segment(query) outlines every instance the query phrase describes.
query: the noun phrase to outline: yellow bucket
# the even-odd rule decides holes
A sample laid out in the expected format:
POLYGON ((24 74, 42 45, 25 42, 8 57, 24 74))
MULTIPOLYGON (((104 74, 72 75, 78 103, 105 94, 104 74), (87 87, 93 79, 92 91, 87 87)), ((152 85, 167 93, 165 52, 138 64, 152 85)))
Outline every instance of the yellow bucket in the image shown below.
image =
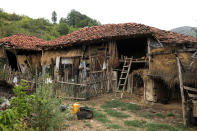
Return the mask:
POLYGON ((80 105, 78 102, 76 103, 74 103, 73 106, 73 113, 74 115, 79 111, 80 105))

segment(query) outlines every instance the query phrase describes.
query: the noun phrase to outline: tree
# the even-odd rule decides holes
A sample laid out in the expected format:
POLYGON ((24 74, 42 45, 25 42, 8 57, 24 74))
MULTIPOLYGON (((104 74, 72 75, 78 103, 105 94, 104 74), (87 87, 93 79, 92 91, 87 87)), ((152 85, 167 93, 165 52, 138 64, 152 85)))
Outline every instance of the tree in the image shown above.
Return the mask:
POLYGON ((51 18, 54 24, 56 23, 57 19, 57 14, 54 10, 52 13, 52 18, 51 18))
POLYGON ((58 33, 59 31, 60 35, 64 35, 68 34, 69 30, 69 26, 65 23, 64 22, 60 22, 58 26, 58 33))
POLYGON ((66 21, 69 26, 72 26, 76 28, 76 27, 78 28, 82 28, 87 26, 91 26, 100 25, 100 22, 97 21, 83 14, 82 14, 79 12, 75 10, 71 10, 71 11, 67 16, 66 21))

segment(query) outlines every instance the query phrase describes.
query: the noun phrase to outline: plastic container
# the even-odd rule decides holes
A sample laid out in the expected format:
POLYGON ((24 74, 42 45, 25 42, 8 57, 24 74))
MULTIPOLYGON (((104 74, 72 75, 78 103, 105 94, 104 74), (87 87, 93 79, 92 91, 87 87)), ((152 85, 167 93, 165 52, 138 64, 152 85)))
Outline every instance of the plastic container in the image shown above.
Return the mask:
POLYGON ((80 105, 78 102, 76 103, 74 103, 73 106, 73 113, 74 115, 79 111, 80 105))

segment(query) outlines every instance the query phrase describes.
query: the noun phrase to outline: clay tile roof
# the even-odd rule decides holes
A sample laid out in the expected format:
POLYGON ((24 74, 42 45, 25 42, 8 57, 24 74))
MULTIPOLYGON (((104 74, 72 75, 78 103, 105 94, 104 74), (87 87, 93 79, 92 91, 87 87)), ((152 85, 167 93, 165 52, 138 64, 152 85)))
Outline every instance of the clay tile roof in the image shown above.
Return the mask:
POLYGON ((52 48, 58 46, 64 46, 64 47, 68 46, 72 46, 76 44, 85 43, 87 43, 101 41, 108 39, 121 39, 122 37, 126 38, 131 37, 141 36, 150 35, 155 35, 160 41, 160 42, 169 44, 172 43, 177 43, 175 44, 184 43, 193 43, 197 44, 197 39, 193 37, 189 36, 185 36, 177 33, 162 30, 152 27, 141 24, 133 23, 126 23, 122 24, 108 24, 99 26, 87 27, 81 29, 77 31, 73 32, 69 34, 50 41, 43 45, 41 45, 45 47, 52 48))
POLYGON ((173 32, 162 30, 152 27, 150 27, 153 33, 160 41, 160 42, 169 44, 172 43, 180 44, 183 43, 193 44, 197 44, 197 39, 191 36, 188 36, 173 32))
POLYGON ((10 47, 16 49, 34 50, 41 50, 40 46, 43 45, 45 45, 47 41, 44 40, 36 37, 34 36, 29 36, 22 34, 18 34, 14 35, 0 39, 0 45, 2 45, 10 47))
POLYGON ((143 35, 150 35, 151 33, 150 28, 147 26, 141 24, 131 23, 127 23, 123 24, 108 24, 99 26, 87 27, 81 29, 77 31, 73 32, 69 34, 58 38, 54 40, 49 41, 45 46, 68 46, 81 43, 85 43, 85 42, 89 43, 95 41, 100 41, 108 39, 117 39, 121 37, 131 37, 143 35))

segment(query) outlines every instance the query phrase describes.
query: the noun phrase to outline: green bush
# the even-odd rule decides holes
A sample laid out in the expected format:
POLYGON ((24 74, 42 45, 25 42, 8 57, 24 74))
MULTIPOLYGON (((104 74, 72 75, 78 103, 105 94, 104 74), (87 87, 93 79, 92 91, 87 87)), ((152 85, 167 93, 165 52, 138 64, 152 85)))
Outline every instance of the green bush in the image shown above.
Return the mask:
POLYGON ((54 96, 52 90, 53 85, 51 84, 43 84, 38 87, 35 94, 35 99, 32 104, 34 105, 31 114, 32 112, 32 118, 31 116, 30 123, 31 125, 34 129, 44 131, 48 131, 56 129, 58 129, 60 130, 64 121, 65 115, 66 113, 61 112, 60 108, 61 106, 61 100, 54 96))
POLYGON ((17 110, 13 109, 6 109, 8 110, 0 111, 0 131, 17 131, 26 130, 26 127, 27 129, 26 123, 24 123, 22 118, 20 118, 18 113, 17 110))
POLYGON ((13 90, 14 94, 18 97, 13 97, 11 100, 11 108, 15 108, 19 115, 20 118, 21 116, 21 118, 29 116, 31 111, 32 111, 32 102, 34 99, 34 95, 27 95, 26 91, 24 91, 28 88, 27 83, 25 80, 21 80, 23 81, 20 84, 20 85, 14 87, 13 90))
POLYGON ((20 85, 16 86, 13 88, 13 92, 15 93, 16 97, 13 97, 11 100, 11 104, 9 109, 5 110, 0 112, 0 130, 5 131, 15 130, 14 131, 26 130, 27 126, 26 125, 26 121, 25 123, 24 119, 29 116, 31 111, 32 111, 32 106, 31 102, 33 98, 33 96, 29 95, 28 96, 24 90, 28 87, 26 85, 26 81, 22 81, 22 82, 20 85))
POLYGON ((16 96, 17 97, 15 97, 11 99, 11 104, 10 109, 8 109, 4 111, 0 111, 0 131, 19 131, 32 130, 47 131, 51 131, 55 129, 57 130, 61 130, 62 125, 64 121, 65 115, 67 111, 63 113, 60 109, 61 105, 61 100, 55 96, 53 94, 52 89, 53 85, 51 84, 44 84, 42 85, 38 84, 39 86, 37 89, 35 94, 31 95, 27 95, 25 89, 29 88, 28 87, 26 83, 26 81, 22 81, 21 85, 15 86, 13 90, 16 96))

